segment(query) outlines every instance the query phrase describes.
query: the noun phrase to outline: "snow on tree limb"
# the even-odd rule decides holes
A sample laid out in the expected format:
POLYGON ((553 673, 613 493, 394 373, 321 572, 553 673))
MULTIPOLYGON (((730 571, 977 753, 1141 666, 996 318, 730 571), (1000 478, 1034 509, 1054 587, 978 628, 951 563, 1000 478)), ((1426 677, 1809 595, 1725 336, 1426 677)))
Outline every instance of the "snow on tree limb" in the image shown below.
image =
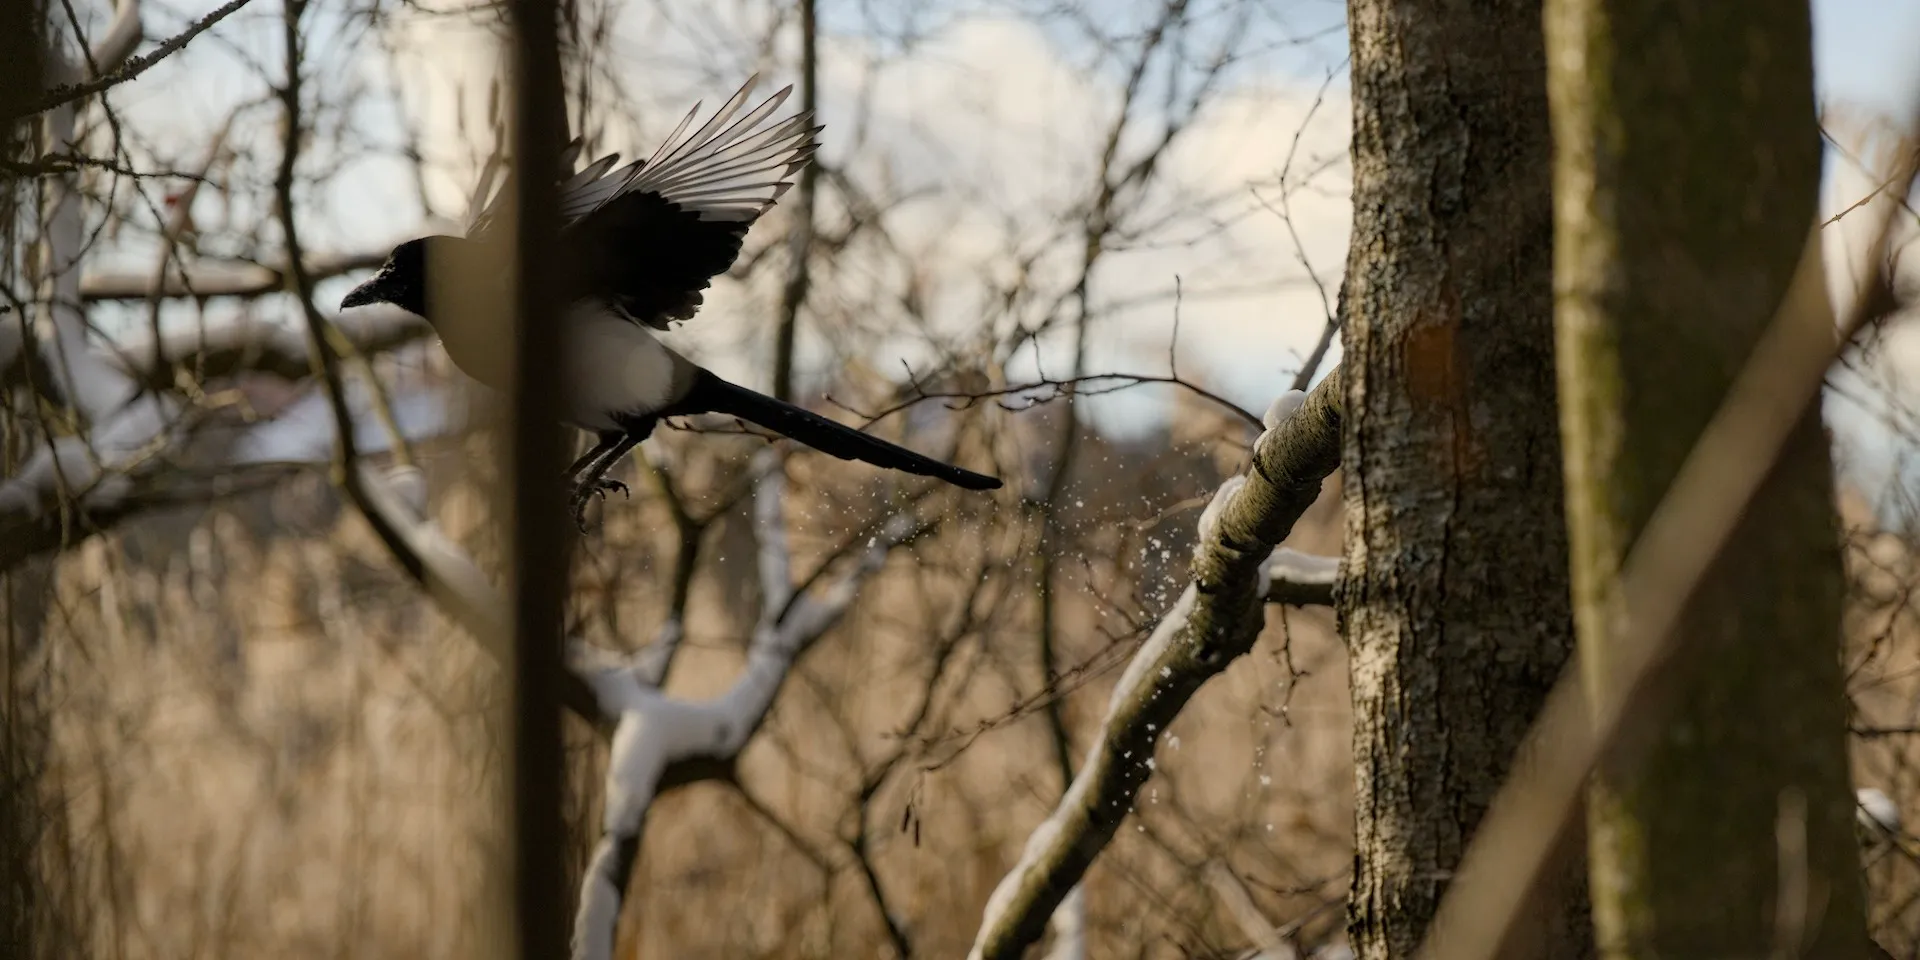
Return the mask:
MULTIPOLYGON (((302 468, 294 464, 226 461, 246 430, 220 414, 188 409, 179 396, 142 387, 168 381, 167 363, 191 360, 208 377, 256 369, 298 379, 310 373, 310 358, 289 329, 237 320, 163 334, 160 344, 138 338, 112 345, 91 342, 87 313, 83 265, 89 251, 76 171, 47 178, 38 251, 43 278, 31 337, 26 317, 10 317, 0 341, 0 376, 42 375, 36 385, 46 396, 73 409, 79 432, 52 438, 0 484, 0 570, 32 555, 61 547, 140 511, 258 489, 302 468), (18 363, 20 349, 31 346, 38 362, 18 363)), ((120 0, 110 26, 81 59, 53 52, 49 83, 71 85, 109 75, 130 57, 143 37, 138 0, 120 0)), ((387 314, 356 318, 359 336, 348 335, 370 350, 388 350, 422 336, 422 324, 387 314)), ((71 97, 45 110, 41 148, 47 155, 77 151, 78 103, 71 97)), ((326 269, 345 270, 364 266, 367 256, 333 257, 326 269)), ((264 441, 285 431, 270 423, 257 427, 264 441)), ((147 295, 151 273, 131 293, 147 295)))
MULTIPOLYGON (((26 337, 25 318, 18 318, 21 336, 9 342, 17 347, 35 346, 50 383, 44 384, 88 426, 80 435, 53 438, 0 486, 0 531, 7 533, 6 557, 41 539, 63 540, 74 518, 63 509, 51 513, 40 509, 51 499, 64 503, 69 492, 84 491, 123 495, 126 478, 116 473, 119 464, 150 460, 155 449, 168 446, 179 428, 180 410, 176 399, 142 392, 138 383, 89 346, 86 314, 79 295, 80 275, 88 244, 76 172, 48 178, 42 202, 42 229, 37 248, 42 276, 38 310, 39 337, 26 337)), ((90 70, 110 70, 130 56, 142 37, 138 0, 122 0, 106 33, 77 61, 50 50, 49 80, 55 84, 81 78, 90 70)), ((51 154, 74 149, 77 127, 76 105, 67 101, 48 111, 42 130, 41 150, 51 154)))
MULTIPOLYGON (((78 434, 58 437, 35 450, 12 475, 0 480, 0 572, 36 555, 61 549, 143 513, 258 491, 325 465, 330 457, 333 422, 316 395, 308 394, 266 419, 251 420, 232 408, 177 410, 151 397, 78 434)), ((442 436, 460 424, 441 398, 425 392, 402 396, 397 419, 408 441, 442 436)), ((356 443, 368 453, 385 450, 389 439, 383 426, 364 414, 368 402, 356 395, 356 443)))
POLYGON ((1087 913, 1085 887, 1076 885, 1054 912, 1049 924, 1052 934, 1045 960, 1087 960, 1087 913))
POLYGON ((729 766, 757 730, 796 659, 848 610, 864 581, 881 567, 890 551, 920 529, 909 513, 895 514, 846 574, 795 597, 782 510, 785 485, 783 473, 775 468, 764 473, 755 488, 755 515, 759 532, 758 569, 762 578, 763 609, 741 674, 727 691, 707 701, 689 702, 667 697, 643 673, 654 650, 677 644, 680 625, 670 619, 653 646, 626 662, 585 663, 584 650, 570 658, 570 667, 583 674, 604 712, 617 717, 606 776, 602 832, 583 878, 572 947, 575 960, 611 960, 618 920, 647 813, 676 764, 704 761, 710 766, 729 766))
POLYGON ((970 960, 1015 960, 1041 936, 1049 918, 1110 840, 1151 771, 1157 739, 1199 687, 1250 648, 1262 625, 1270 561, 1276 546, 1317 498, 1322 480, 1338 467, 1343 403, 1341 370, 1335 369, 1310 393, 1277 401, 1256 444, 1249 472, 1224 483, 1202 516, 1191 568, 1193 579, 1138 652, 1115 687, 1102 726, 1079 771, 1052 814, 1033 831, 1020 858, 989 898, 970 960))
MULTIPOLYGON (((144 300, 153 296, 168 298, 253 298, 286 292, 288 266, 284 261, 265 264, 241 262, 234 263, 202 262, 178 271, 170 271, 158 285, 150 272, 116 271, 86 274, 81 281, 80 296, 84 301, 121 300, 144 300)), ((317 281, 381 266, 387 254, 383 250, 350 253, 322 253, 308 255, 305 266, 310 278, 317 281)))
MULTIPOLYGON (((129 378, 156 385, 172 384, 172 367, 186 367, 202 380, 217 379, 243 373, 264 373, 290 380, 304 380, 312 374, 312 360, 304 331, 245 313, 190 327, 177 327, 164 330, 156 353, 151 331, 135 331, 115 340, 110 348, 96 347, 90 351, 98 360, 88 362, 93 367, 106 366, 129 378), (156 370, 156 359, 164 366, 156 370)), ((332 323, 363 356, 379 355, 425 338, 432 331, 424 322, 397 308, 378 306, 359 309, 333 318, 332 323)))
MULTIPOLYGON (((237 320, 164 335, 162 342, 93 343, 90 335, 82 273, 89 249, 76 171, 46 179, 38 252, 43 274, 31 335, 26 316, 8 317, 0 349, 0 376, 39 376, 33 383, 48 398, 71 408, 78 431, 50 438, 0 484, 0 571, 36 554, 59 548, 141 511, 258 489, 304 468, 303 464, 274 462, 255 456, 227 459, 235 451, 270 449, 291 425, 237 423, 230 411, 190 410, 177 395, 142 388, 168 376, 155 362, 191 360, 202 373, 217 376, 247 369, 266 369, 292 377, 305 376, 310 368, 306 348, 291 346, 291 330, 237 320), (36 359, 19 364, 19 350, 30 347, 36 359)), ((80 61, 54 52, 49 72, 52 83, 79 83, 95 72, 107 73, 129 58, 143 37, 138 0, 121 0, 109 27, 80 61)), ((47 154, 77 151, 78 104, 65 101, 46 112, 40 149, 47 154)), ((360 318, 360 340, 371 349, 388 349, 420 336, 419 325, 386 315, 360 318)))
POLYGON ((1333 590, 1338 580, 1340 558, 1308 554, 1282 546, 1274 551, 1266 567, 1269 587, 1266 593, 1267 602, 1296 606, 1332 606, 1333 590))

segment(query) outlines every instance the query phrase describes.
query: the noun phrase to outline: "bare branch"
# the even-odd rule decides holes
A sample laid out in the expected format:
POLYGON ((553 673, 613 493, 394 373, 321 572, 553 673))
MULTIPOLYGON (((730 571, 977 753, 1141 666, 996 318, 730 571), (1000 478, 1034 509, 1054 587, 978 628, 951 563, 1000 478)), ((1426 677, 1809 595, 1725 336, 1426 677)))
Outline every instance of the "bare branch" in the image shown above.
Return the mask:
MULTIPOLYGON (((125 65, 83 82, 62 84, 51 89, 38 101, 0 120, 9 123, 64 106, 133 79, 185 46, 192 40, 247 4, 251 0, 230 0, 225 4, 189 26, 186 30, 162 43, 147 55, 128 61, 125 65)), ((130 0, 122 6, 123 11, 137 8, 137 2, 130 0)), ((128 51, 138 42, 139 34, 136 25, 128 51)), ((108 65, 107 58, 95 57, 96 61, 102 69, 108 65)), ((117 37, 121 34, 116 30, 109 35, 117 37)))
POLYGON ((1114 690, 1100 733, 1073 783, 1052 814, 1031 835, 1021 858, 990 897, 970 958, 1012 960, 1038 939, 1050 916, 1112 836, 1153 767, 1152 753, 1158 738, 1201 685, 1250 648, 1262 627, 1267 565, 1273 550, 1317 497, 1322 481, 1339 463, 1343 379, 1336 368, 1309 394, 1289 393, 1269 411, 1274 423, 1257 439, 1251 470, 1224 483, 1201 518, 1190 583, 1138 652, 1114 690))
POLYGON ((1227 863, 1218 859, 1208 861, 1204 869, 1205 879, 1237 924, 1259 952, 1255 956, 1257 960, 1297 960, 1298 951, 1258 908, 1245 886, 1227 863))

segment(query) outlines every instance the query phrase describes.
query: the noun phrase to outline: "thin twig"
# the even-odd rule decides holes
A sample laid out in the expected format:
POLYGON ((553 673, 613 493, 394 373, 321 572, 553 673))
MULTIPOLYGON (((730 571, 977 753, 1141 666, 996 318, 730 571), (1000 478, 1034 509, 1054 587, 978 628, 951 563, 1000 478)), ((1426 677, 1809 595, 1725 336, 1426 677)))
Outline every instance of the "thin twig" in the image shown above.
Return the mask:
POLYGON ((197 21, 175 37, 163 42, 147 55, 130 60, 117 69, 84 82, 54 87, 35 103, 0 120, 9 123, 50 110, 100 92, 136 78, 158 63, 179 50, 196 37, 246 5, 251 0, 230 0, 226 4, 197 21))

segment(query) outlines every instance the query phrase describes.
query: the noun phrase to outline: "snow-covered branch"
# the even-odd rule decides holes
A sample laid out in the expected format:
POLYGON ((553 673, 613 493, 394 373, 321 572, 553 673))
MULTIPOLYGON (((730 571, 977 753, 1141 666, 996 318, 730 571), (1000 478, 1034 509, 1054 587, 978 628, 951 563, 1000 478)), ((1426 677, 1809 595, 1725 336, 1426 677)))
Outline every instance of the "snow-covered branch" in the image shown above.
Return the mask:
MULTIPOLYGON (((84 434, 60 437, 34 451, 13 475, 0 479, 0 572, 33 556, 64 548, 146 512, 245 494, 326 465, 330 458, 333 424, 322 398, 309 392, 265 419, 244 418, 236 408, 193 410, 169 420, 162 404, 141 404, 84 434)), ((396 419, 409 442, 444 436, 459 425, 437 393, 420 392, 404 395, 396 405, 396 419)), ((362 453, 383 452, 391 441, 386 429, 367 413, 368 400, 355 393, 355 440, 362 453)))
POLYGON ((1085 888, 1081 885, 1074 885, 1061 904, 1054 912, 1049 924, 1052 934, 1045 960, 1087 960, 1087 910, 1085 888))
MULTIPOLYGON (((81 281, 80 296, 84 301, 143 300, 156 296, 167 298, 250 298, 286 292, 288 284, 286 263, 214 262, 203 262, 169 272, 159 281, 150 273, 112 271, 87 274, 81 281)), ((321 281, 355 271, 376 268, 385 260, 385 251, 312 254, 306 258, 306 272, 311 279, 321 281)))
MULTIPOLYGON (((44 396, 73 410, 73 433, 49 436, 0 487, 0 570, 35 554, 63 547, 141 511, 257 489, 311 465, 308 455, 272 456, 269 452, 306 449, 301 432, 311 429, 295 415, 252 424, 232 410, 193 408, 174 391, 146 387, 171 385, 170 366, 185 363, 203 377, 221 377, 252 369, 300 380, 313 369, 308 344, 293 328, 240 318, 161 333, 158 345, 151 333, 105 344, 90 339, 83 281, 87 231, 75 172, 48 179, 39 249, 43 278, 32 337, 23 318, 6 318, 7 335, 0 338, 0 377, 28 376, 44 396), (18 350, 31 346, 35 352, 29 362, 16 363, 18 350)), ((92 69, 108 71, 129 56, 141 38, 137 2, 121 3, 115 19, 84 65, 56 55, 51 73, 55 82, 78 82, 92 69)), ((367 353, 387 350, 422 336, 425 326, 397 311, 362 311, 344 329, 346 338, 367 353)), ((49 155, 78 151, 76 103, 67 102, 46 113, 42 150, 49 155)), ((143 277, 134 292, 144 297, 163 270, 143 277)), ((428 434, 443 416, 414 417, 428 434)), ((338 269, 353 269, 367 258, 343 258, 338 269)), ((211 149, 198 175, 203 176, 219 151, 211 149)), ((288 413, 303 412, 297 401, 288 413)))
POLYGON ((895 514, 847 572, 834 581, 819 582, 795 598, 783 518, 784 474, 771 469, 757 482, 755 510, 760 542, 759 565, 764 603, 742 672, 729 689, 715 698, 690 703, 663 695, 646 674, 648 664, 662 660, 655 652, 677 643, 679 624, 670 620, 658 641, 629 662, 590 662, 584 648, 574 648, 571 666, 585 677, 604 713, 617 717, 606 778, 602 833, 584 877, 574 933, 574 956, 583 960, 611 959, 617 922, 648 809, 662 788, 694 778, 675 770, 694 767, 713 772, 726 771, 760 726, 795 661, 847 611, 864 581, 880 568, 891 550, 915 534, 919 527, 909 514, 895 514))
MULTIPOLYGON (((157 452, 172 446, 183 436, 178 399, 142 391, 138 382, 89 346, 87 318, 80 297, 80 275, 88 244, 76 173, 49 178, 43 197, 42 230, 38 245, 42 282, 38 295, 38 337, 27 338, 22 317, 19 338, 8 341, 18 347, 35 346, 50 388, 88 428, 81 435, 51 438, 17 472, 0 484, 0 532, 6 533, 0 570, 41 541, 61 542, 75 525, 69 494, 84 492, 127 501, 133 492, 122 468, 153 461, 157 452)), ((49 50, 49 86, 80 81, 92 73, 113 69, 130 56, 142 37, 138 0, 122 0, 106 33, 77 60, 57 49, 49 50)), ((48 155, 76 151, 77 105, 67 100, 46 112, 40 149, 48 155)))
MULTIPOLYGON (((298 328, 244 313, 191 327, 172 327, 162 332, 159 350, 155 351, 151 331, 134 332, 116 339, 110 346, 94 346, 85 365, 96 373, 105 367, 129 379, 160 387, 171 386, 173 368, 184 368, 203 381, 247 373, 267 374, 289 380, 305 380, 313 371, 307 335, 298 328)), ((422 339, 432 332, 423 321, 398 309, 376 305, 335 317, 331 323, 363 357, 380 355, 422 339)), ((23 369, 0 364, 0 379, 23 376, 23 369)), ((19 329, 17 324, 0 321, 0 335, 19 329)))
POLYGON ((1274 551, 1266 567, 1269 586, 1266 595, 1267 602, 1295 606, 1332 606, 1334 588, 1338 581, 1340 558, 1303 553, 1287 547, 1280 547, 1274 551))
MULTIPOLYGON (((43 232, 39 248, 42 274, 41 317, 53 336, 42 348, 47 365, 62 395, 92 423, 100 424, 119 412, 149 422, 160 420, 152 410, 128 410, 126 405, 138 395, 138 385, 110 368, 88 348, 86 319, 80 297, 81 263, 87 252, 87 238, 76 172, 48 179, 43 200, 43 232)), ((112 70, 129 56, 142 37, 138 0, 122 0, 107 33, 88 51, 83 61, 70 60, 57 50, 51 51, 51 78, 56 84, 86 77, 89 67, 98 71, 112 70)), ((41 150, 49 155, 76 151, 77 108, 73 102, 65 102, 46 113, 41 150)))
POLYGON ((1342 374, 1336 368, 1309 394, 1292 391, 1276 401, 1255 444, 1251 470, 1224 483, 1200 518, 1190 584, 1162 618, 1114 688, 1102 726, 1074 780, 1051 815, 1033 831, 1020 858, 989 899, 970 958, 1015 960, 1041 935, 1049 919, 1114 834, 1153 767, 1153 752, 1159 737, 1199 687, 1249 649, 1261 629, 1272 552, 1318 495, 1322 480, 1339 466, 1342 374))
MULTIPOLYGON (((312 370, 308 345, 292 328, 238 318, 191 329, 165 331, 156 345, 148 333, 105 345, 90 338, 86 303, 99 299, 148 297, 165 270, 137 276, 81 279, 89 242, 76 171, 47 179, 38 250, 42 276, 31 337, 26 317, 8 317, 0 341, 0 377, 30 376, 44 396, 73 410, 74 433, 53 432, 0 487, 0 570, 40 552, 58 548, 144 510, 252 490, 309 466, 305 459, 261 457, 259 451, 300 445, 296 423, 247 424, 231 411, 192 409, 176 392, 144 388, 170 385, 169 366, 183 362, 206 378, 253 370, 299 380, 312 370), (23 364, 18 351, 31 347, 35 353, 23 364)), ((138 0, 121 0, 109 27, 84 55, 51 51, 48 85, 74 87, 109 75, 132 55, 143 37, 138 0)), ((397 312, 363 312, 345 328, 346 338, 367 353, 388 350, 422 336, 425 326, 397 312)), ((174 278, 167 282, 199 295, 248 295, 285 284, 280 269, 245 266, 236 271, 174 278)), ((48 156, 77 153, 79 97, 70 97, 45 111, 41 149, 48 156)), ((319 259, 314 266, 331 274, 378 263, 370 253, 319 259)))

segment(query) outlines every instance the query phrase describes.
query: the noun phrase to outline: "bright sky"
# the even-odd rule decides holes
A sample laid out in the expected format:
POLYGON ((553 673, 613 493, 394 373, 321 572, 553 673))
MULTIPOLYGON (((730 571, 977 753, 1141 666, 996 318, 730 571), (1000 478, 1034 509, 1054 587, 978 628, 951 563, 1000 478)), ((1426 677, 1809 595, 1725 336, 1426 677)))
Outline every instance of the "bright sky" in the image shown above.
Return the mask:
POLYGON ((1817 81, 1828 96, 1867 103, 1892 113, 1909 107, 1908 97, 1920 74, 1920 0, 1814 0, 1817 81))

